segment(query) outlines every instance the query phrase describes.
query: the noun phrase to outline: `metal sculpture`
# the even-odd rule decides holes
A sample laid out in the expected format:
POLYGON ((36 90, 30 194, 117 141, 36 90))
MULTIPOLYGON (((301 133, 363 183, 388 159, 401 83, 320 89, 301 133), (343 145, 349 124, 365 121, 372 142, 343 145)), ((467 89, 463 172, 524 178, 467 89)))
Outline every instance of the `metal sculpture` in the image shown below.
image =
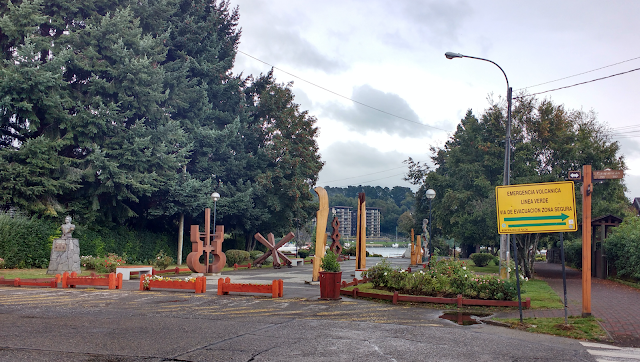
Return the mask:
POLYGON ((316 218, 317 222, 316 229, 316 241, 315 258, 313 261, 313 268, 312 281, 319 281, 319 276, 321 261, 325 254, 325 248, 327 239, 326 228, 327 218, 328 220, 329 208, 328 195, 325 189, 321 187, 317 187, 313 190, 318 194, 319 200, 319 207, 316 218))
POLYGON ((282 265, 281 261, 289 267, 291 267, 292 261, 281 252, 278 249, 295 237, 295 233, 290 232, 276 244, 273 233, 269 233, 266 240, 260 233, 256 233, 254 236, 257 240, 268 248, 268 251, 254 261, 253 265, 255 266, 262 265, 269 256, 273 256, 273 267, 276 269, 280 269, 282 265))
POLYGON ((330 251, 331 249, 336 255, 340 256, 342 252, 342 247, 339 241, 341 236, 339 232, 339 229, 340 223, 337 217, 334 217, 332 223, 331 223, 333 230, 331 237, 333 241, 330 247, 330 251))
POLYGON ((205 208, 205 233, 199 232, 199 225, 191 225, 191 233, 192 251, 186 258, 187 264, 190 270, 197 273, 220 273, 226 264, 226 256, 222 250, 222 243, 224 240, 224 225, 219 225, 215 226, 215 234, 211 234, 210 230, 211 208, 205 208), (204 252, 204 266, 199 260, 204 252), (212 255, 214 260, 210 262, 212 255))

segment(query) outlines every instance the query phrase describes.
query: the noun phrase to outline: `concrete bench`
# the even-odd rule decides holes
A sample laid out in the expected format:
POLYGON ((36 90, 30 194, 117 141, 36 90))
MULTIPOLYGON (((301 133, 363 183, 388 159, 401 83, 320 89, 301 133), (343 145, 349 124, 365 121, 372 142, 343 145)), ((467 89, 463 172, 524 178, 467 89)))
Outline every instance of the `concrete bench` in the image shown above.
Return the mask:
POLYGON ((139 273, 139 275, 148 274, 153 274, 153 267, 151 266, 125 266, 123 267, 117 267, 116 270, 116 274, 118 273, 122 273, 123 278, 121 279, 126 280, 130 280, 130 273, 134 271, 140 272, 139 273))
POLYGON ((304 259, 300 258, 289 258, 290 261, 291 259, 291 266, 300 266, 304 265, 304 259))

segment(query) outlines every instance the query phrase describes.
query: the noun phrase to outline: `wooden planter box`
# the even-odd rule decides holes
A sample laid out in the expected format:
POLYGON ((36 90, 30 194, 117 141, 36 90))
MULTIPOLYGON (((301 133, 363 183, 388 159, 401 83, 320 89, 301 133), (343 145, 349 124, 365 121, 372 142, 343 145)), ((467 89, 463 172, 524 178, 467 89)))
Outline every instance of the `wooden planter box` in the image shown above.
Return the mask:
POLYGON ((62 288, 74 288, 78 285, 93 286, 106 286, 110 289, 122 289, 122 283, 123 277, 121 273, 116 274, 111 272, 107 277, 78 277, 76 272, 69 273, 65 272, 62 276, 62 288))
POLYGON ((218 278, 218 288, 217 295, 226 295, 230 292, 255 293, 261 293, 272 294, 272 298, 283 297, 283 279, 273 280, 271 284, 253 284, 231 283, 229 278, 218 278))
POLYGON ((323 271, 319 273, 320 291, 320 299, 325 300, 336 300, 341 299, 340 294, 341 285, 342 277, 342 272, 327 272, 323 271))
POLYGON ((195 282, 186 281, 182 280, 170 281, 164 281, 151 280, 148 282, 148 286, 144 287, 144 277, 141 277, 140 282, 140 290, 151 290, 152 288, 161 289, 173 289, 194 290, 196 294, 205 293, 206 291, 206 277, 197 277, 195 282))

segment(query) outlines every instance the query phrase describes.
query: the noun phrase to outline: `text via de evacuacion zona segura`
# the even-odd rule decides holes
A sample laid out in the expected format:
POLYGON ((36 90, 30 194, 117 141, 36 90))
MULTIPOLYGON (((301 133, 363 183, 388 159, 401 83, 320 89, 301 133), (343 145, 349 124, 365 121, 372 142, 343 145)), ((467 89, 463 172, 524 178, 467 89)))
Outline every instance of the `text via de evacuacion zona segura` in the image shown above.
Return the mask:
POLYGON ((526 214, 531 213, 556 212, 569 212, 573 211, 573 206, 561 206, 559 207, 538 207, 526 208, 514 209, 500 210, 500 214, 503 215, 526 214))

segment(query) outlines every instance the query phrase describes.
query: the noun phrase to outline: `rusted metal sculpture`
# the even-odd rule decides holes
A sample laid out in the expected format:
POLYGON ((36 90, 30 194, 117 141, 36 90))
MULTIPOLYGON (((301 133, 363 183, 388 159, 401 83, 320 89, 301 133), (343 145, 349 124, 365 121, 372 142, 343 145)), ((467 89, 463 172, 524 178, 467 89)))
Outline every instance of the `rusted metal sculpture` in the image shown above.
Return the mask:
POLYGON ((281 268, 282 264, 285 264, 289 267, 291 267, 291 260, 282 253, 278 249, 295 237, 294 233, 290 232, 276 244, 272 233, 269 233, 266 240, 260 233, 256 233, 254 236, 257 240, 268 248, 268 251, 254 261, 253 265, 255 266, 262 265, 269 256, 273 256, 273 267, 277 269, 281 268))
POLYGON ((328 195, 325 189, 321 187, 317 187, 313 190, 318 194, 319 200, 319 208, 316 217, 317 222, 316 229, 316 242, 315 257, 313 261, 313 268, 312 281, 319 281, 319 276, 321 261, 325 254, 325 248, 327 239, 326 228, 327 218, 328 220, 329 208, 328 195))
POLYGON ((357 224, 357 230, 356 237, 357 241, 356 248, 356 270, 366 270, 366 214, 365 193, 359 193, 358 196, 357 224))
POLYGON ((341 236, 339 232, 339 229, 340 223, 337 217, 334 217, 332 223, 331 223, 333 230, 331 237, 333 241, 330 247, 330 251, 331 249, 336 255, 340 256, 342 252, 342 247, 339 241, 341 236))
POLYGON ((186 261, 190 270, 197 273, 217 273, 221 272, 226 263, 226 256, 222 250, 222 243, 224 240, 224 225, 217 225, 215 228, 215 234, 211 234, 210 229, 211 212, 210 208, 205 208, 205 233, 199 232, 199 225, 191 225, 191 232, 192 252, 188 254, 186 261), (204 252, 204 266, 199 260, 204 252), (210 261, 213 255, 213 262, 210 261))

